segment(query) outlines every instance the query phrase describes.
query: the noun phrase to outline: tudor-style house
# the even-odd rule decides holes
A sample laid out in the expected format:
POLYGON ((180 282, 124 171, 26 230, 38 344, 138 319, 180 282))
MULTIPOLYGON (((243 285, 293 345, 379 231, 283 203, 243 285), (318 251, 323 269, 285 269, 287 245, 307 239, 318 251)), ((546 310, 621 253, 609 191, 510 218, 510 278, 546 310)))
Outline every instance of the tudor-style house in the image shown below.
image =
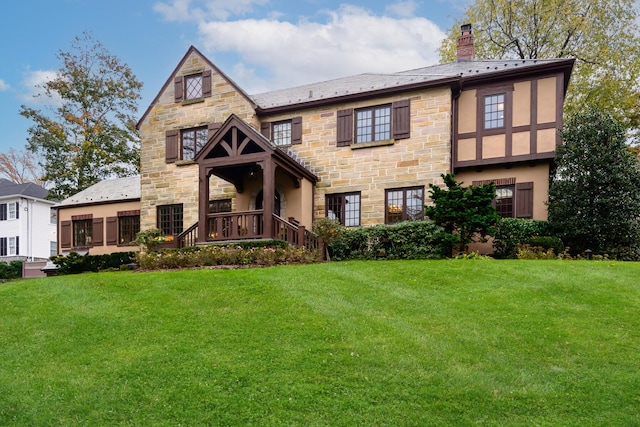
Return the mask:
POLYGON ((496 206, 501 216, 545 219, 550 170, 562 125, 563 102, 573 65, 573 59, 475 61, 471 26, 465 26, 458 42, 458 62, 387 74, 364 74, 250 96, 193 46, 188 50, 137 124, 141 135, 140 229, 157 227, 179 245, 213 241, 280 237, 301 245, 314 220, 328 216, 350 227, 423 219, 429 183, 441 183, 441 174, 453 172, 458 180, 470 185, 493 181, 497 186, 496 206))

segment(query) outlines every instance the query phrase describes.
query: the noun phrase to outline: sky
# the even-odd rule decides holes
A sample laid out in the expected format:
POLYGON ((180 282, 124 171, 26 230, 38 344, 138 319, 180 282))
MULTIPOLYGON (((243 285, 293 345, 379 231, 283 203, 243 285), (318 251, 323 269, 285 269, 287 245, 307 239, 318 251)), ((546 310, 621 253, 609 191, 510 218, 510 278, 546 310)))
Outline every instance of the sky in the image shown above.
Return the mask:
POLYGON ((69 51, 74 38, 88 31, 112 54, 128 65, 143 84, 137 117, 141 116, 191 45, 198 49, 249 94, 253 94, 367 72, 394 72, 431 65, 438 62, 437 48, 454 21, 462 15, 468 0, 132 0, 0 0, 0 95, 0 153, 12 148, 24 150, 31 122, 19 115, 21 105, 39 109, 46 108, 45 97, 36 97, 39 85, 53 77, 62 64, 56 55, 61 51, 69 51))

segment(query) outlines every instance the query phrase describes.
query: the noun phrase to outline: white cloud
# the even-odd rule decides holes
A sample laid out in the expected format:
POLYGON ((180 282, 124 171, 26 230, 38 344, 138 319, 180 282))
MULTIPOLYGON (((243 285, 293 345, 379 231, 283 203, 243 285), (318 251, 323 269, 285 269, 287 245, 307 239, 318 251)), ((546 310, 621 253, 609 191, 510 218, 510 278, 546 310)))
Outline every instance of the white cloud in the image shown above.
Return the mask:
POLYGON ((30 105, 36 105, 57 106, 62 104, 60 97, 56 94, 51 97, 47 96, 43 84, 56 78, 57 74, 55 70, 36 70, 34 71, 28 70, 22 82, 25 91, 20 96, 22 101, 30 105))
POLYGON ((195 0, 173 0, 168 3, 160 2, 156 3, 153 7, 154 10, 162 15, 165 20, 170 21, 199 21, 211 19, 226 20, 231 16, 236 15, 241 15, 252 12, 256 5, 265 5, 269 0, 195 0))
POLYGON ((4 80, 0 79, 0 92, 9 90, 10 89, 10 85, 5 82, 4 80))
POLYGON ((387 6, 385 10, 387 14, 394 15, 398 17, 405 17, 403 18, 413 17, 419 5, 414 0, 409 0, 407 1, 400 1, 396 3, 387 6))
MULTIPOLYGON (((445 35, 433 22, 421 17, 404 17, 378 16, 363 8, 352 6, 342 6, 338 10, 323 12, 327 22, 315 22, 304 20, 294 23, 272 19, 248 19, 222 22, 217 20, 200 21, 199 28, 204 49, 209 52, 234 53, 240 57, 242 65, 237 65, 235 69, 244 71, 234 77, 240 85, 250 93, 254 93, 366 72, 394 72, 434 64, 438 61, 437 49, 445 35), (255 79, 256 74, 262 78, 255 79)), ((394 9, 396 16, 401 10, 408 12, 411 8, 409 2, 403 8, 394 9)))

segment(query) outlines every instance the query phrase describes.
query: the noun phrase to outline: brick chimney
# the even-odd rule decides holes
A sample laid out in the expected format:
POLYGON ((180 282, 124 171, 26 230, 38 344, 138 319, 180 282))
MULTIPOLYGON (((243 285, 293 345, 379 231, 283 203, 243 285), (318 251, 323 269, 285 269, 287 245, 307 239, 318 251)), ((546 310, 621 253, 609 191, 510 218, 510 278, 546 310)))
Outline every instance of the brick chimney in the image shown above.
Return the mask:
POLYGON ((461 35, 457 39, 457 61, 460 62, 471 61, 475 59, 475 54, 474 37, 472 33, 472 28, 471 24, 466 24, 461 26, 461 35))

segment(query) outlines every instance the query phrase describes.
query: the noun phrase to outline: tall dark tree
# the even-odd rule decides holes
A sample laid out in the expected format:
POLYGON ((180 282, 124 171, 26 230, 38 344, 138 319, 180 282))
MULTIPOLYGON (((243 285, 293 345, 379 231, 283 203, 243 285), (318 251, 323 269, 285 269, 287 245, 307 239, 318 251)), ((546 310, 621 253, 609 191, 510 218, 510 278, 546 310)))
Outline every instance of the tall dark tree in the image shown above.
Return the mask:
POLYGON ((564 144, 557 149, 556 156, 557 171, 550 186, 548 207, 550 224, 575 254, 589 249, 598 253, 638 245, 640 237, 640 164, 626 148, 626 128, 611 115, 594 108, 575 114, 566 124, 562 133, 564 144))
POLYGON ((55 79, 43 84, 44 95, 49 98, 47 112, 22 106, 20 114, 34 122, 28 131, 27 148, 43 157, 42 164, 45 173, 44 180, 51 183, 50 197, 61 199, 80 191, 106 178, 132 175, 139 171, 139 139, 135 126, 135 115, 142 85, 127 65, 123 63, 90 34, 85 33, 73 41, 69 52, 60 51, 58 57, 62 64, 55 79))
POLYGON ((499 216, 492 204, 496 194, 495 187, 493 183, 476 186, 463 187, 463 183, 457 182, 452 174, 442 175, 446 190, 430 183, 430 197, 433 202, 433 206, 426 206, 425 210, 426 216, 445 229, 445 232, 452 236, 452 242, 458 245, 460 253, 465 251, 468 244, 477 239, 484 242, 486 236, 491 233, 491 228, 499 221, 499 216))

